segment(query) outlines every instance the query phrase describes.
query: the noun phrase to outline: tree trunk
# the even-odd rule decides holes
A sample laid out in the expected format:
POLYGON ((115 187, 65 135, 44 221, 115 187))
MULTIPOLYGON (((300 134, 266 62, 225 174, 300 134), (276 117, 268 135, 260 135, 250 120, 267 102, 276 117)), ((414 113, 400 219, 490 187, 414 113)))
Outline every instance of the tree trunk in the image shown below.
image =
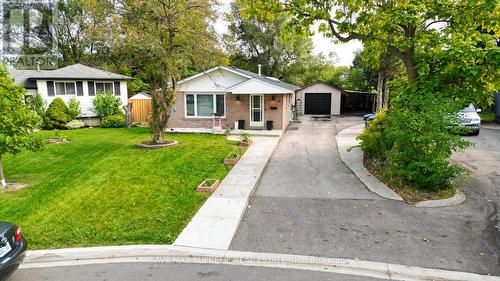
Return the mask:
POLYGON ((152 102, 152 112, 151 119, 153 131, 152 144, 159 144, 164 143, 164 134, 167 127, 171 112, 176 100, 175 96, 176 92, 176 79, 172 76, 170 86, 166 79, 161 82, 161 86, 159 90, 155 90, 151 92, 152 102))
POLYGON ((132 104, 130 103, 124 106, 123 107, 123 108, 125 112, 126 127, 129 128, 132 126, 132 114, 131 116, 132 104))
POLYGON ((164 132, 166 128, 166 124, 164 124, 164 112, 163 108, 161 104, 161 95, 162 95, 161 91, 154 91, 151 93, 152 99, 152 110, 151 115, 152 113, 151 119, 153 132, 152 141, 153 144, 160 144, 164 142, 164 132))
POLYGON ((389 102, 389 89, 387 85, 387 81, 386 80, 385 87, 383 101, 383 108, 386 109, 388 108, 389 102))
POLYGON ((377 112, 382 109, 383 105, 383 91, 385 76, 385 70, 380 70, 378 73, 377 90, 376 109, 377 112))
POLYGON ((2 189, 2 190, 6 190, 7 186, 6 181, 4 176, 3 165, 2 155, 0 155, 0 181, 2 189))

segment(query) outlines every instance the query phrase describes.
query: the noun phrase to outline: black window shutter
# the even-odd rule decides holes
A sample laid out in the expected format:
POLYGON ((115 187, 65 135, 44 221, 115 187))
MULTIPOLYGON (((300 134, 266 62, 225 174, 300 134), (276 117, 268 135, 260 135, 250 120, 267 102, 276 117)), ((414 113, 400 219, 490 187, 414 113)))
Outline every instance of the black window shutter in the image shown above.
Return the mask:
POLYGON ((77 81, 76 84, 77 96, 84 96, 83 89, 83 83, 81 81, 77 81))
POLYGON ((120 96, 121 95, 120 90, 120 82, 114 82, 114 88, 115 94, 116 96, 120 96))
POLYGON ((95 96, 95 91, 94 82, 92 81, 88 81, 88 88, 89 96, 95 96))
POLYGON ((54 85, 54 81, 48 81, 46 82, 47 84, 47 92, 48 96, 55 96, 54 85))

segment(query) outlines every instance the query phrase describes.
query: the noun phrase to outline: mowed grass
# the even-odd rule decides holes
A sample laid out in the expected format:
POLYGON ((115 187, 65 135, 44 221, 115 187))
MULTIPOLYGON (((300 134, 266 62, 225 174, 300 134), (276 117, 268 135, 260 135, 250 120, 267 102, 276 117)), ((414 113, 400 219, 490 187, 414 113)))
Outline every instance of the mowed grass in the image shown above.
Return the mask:
MULTIPOLYGON (((31 249, 108 245, 139 244, 171 244, 210 194, 196 193, 196 186, 206 178, 221 179, 229 172, 223 164, 223 157, 238 149, 237 142, 226 141, 225 136, 185 134, 167 134, 165 138, 180 141, 178 146, 157 150, 138 150, 134 145, 150 138, 149 130, 142 128, 126 129, 87 129, 61 132, 71 140, 63 144, 49 144, 40 152, 23 152, 15 156, 6 156, 4 160, 7 181, 27 183, 31 186, 22 190, 0 193, 0 221, 11 221, 21 226, 31 249)), ((39 132, 45 137, 53 136, 54 132, 39 132)))

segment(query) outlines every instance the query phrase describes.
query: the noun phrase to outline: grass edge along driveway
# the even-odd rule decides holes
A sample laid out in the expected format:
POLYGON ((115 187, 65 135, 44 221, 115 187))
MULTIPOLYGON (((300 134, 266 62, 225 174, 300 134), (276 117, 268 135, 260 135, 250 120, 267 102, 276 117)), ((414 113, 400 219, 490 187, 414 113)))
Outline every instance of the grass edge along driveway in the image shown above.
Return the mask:
MULTIPOLYGON (((125 129, 86 129, 61 132, 71 140, 63 144, 48 144, 42 152, 23 152, 18 155, 5 157, 5 173, 8 181, 28 183, 30 187, 22 190, 0 193, 0 220, 14 222, 21 226, 31 249, 138 244, 171 244, 210 194, 196 193, 196 186, 206 178, 223 179, 229 171, 223 164, 223 157, 238 149, 238 143, 226 140, 226 136, 201 134, 170 134, 165 137, 179 141, 178 146, 156 150, 138 150, 134 145, 150 138, 149 130, 144 128, 125 129)), ((46 137, 54 136, 54 132, 44 131, 39 133, 46 137)))

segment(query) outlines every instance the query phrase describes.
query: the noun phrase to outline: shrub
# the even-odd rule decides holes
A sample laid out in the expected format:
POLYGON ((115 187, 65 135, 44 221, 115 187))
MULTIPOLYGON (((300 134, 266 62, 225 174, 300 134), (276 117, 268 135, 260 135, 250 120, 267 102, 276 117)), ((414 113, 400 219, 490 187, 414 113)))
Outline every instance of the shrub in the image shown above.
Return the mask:
POLYGON ((490 122, 495 121, 496 117, 494 112, 489 111, 485 111, 481 113, 480 114, 481 121, 486 122, 490 122))
POLYGON ((387 111, 382 111, 377 114, 375 119, 369 122, 368 128, 361 134, 356 138, 362 140, 361 147, 367 157, 374 158, 380 160, 385 160, 387 151, 391 148, 392 144, 387 138, 385 134, 388 123, 387 111))
POLYGON ((77 101, 75 98, 71 98, 68 103, 68 108, 69 114, 70 116, 73 120, 79 118, 82 112, 80 106, 80 101, 77 101))
POLYGON ((437 91, 419 92, 418 94, 407 88, 401 91, 405 94, 394 98, 390 109, 384 113, 378 114, 365 131, 358 137, 361 141, 361 146, 366 156, 376 159, 386 167, 383 172, 392 177, 398 177, 411 185, 427 190, 435 190, 448 188, 453 180, 461 173, 462 169, 449 163, 453 151, 466 148, 470 143, 462 139, 451 126, 456 118, 456 112, 465 106, 452 100, 441 98, 437 91))
POLYGON ((92 102, 93 107, 92 111, 102 118, 104 117, 121 113, 120 107, 121 105, 121 101, 119 97, 115 97, 112 93, 104 92, 105 93, 100 93, 96 95, 92 102))
POLYGON ((64 102, 61 98, 55 98, 51 103, 46 111, 46 115, 44 127, 47 129, 62 129, 66 128, 66 124, 71 120, 69 113, 68 108, 64 102))
POLYGON ((101 123, 101 127, 106 128, 120 128, 125 127, 125 116, 122 114, 113 114, 115 115, 110 115, 103 118, 102 117, 101 123))
POLYGON ((248 133, 243 133, 241 136, 241 141, 247 143, 251 141, 251 135, 248 133))
POLYGON ((78 120, 73 120, 71 121, 66 124, 66 128, 69 129, 78 129, 84 127, 84 123, 82 121, 78 120))
POLYGON ((40 118, 40 123, 36 126, 41 127, 42 127, 45 121, 46 116, 47 104, 46 100, 37 92, 35 95, 31 96, 31 97, 28 102, 30 105, 32 109, 40 118))

